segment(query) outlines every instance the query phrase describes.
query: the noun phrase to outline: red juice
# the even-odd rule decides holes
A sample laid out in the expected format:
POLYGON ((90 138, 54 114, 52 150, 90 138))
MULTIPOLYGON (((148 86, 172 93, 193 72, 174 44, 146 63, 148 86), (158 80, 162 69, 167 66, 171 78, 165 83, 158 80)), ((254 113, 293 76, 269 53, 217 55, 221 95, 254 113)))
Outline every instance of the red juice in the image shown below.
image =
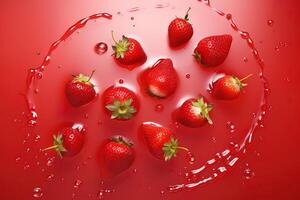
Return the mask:
MULTIPOLYGON (((215 184, 217 189, 225 178, 236 172, 238 163, 246 160, 259 138, 256 133, 257 129, 264 127, 264 116, 271 110, 268 98, 270 92, 268 80, 264 73, 265 64, 250 33, 239 27, 234 16, 213 7, 213 1, 181 1, 166 3, 141 2, 128 7, 128 2, 118 2, 117 6, 112 2, 105 6, 105 13, 94 14, 80 20, 75 24, 69 27, 65 33, 51 45, 41 64, 29 69, 25 97, 29 113, 25 112, 19 125, 25 138, 18 150, 16 160, 20 175, 28 180, 27 190, 22 193, 23 199, 39 198, 44 199, 119 199, 123 197, 127 199, 183 199, 185 193, 192 193, 215 184), (100 175, 99 150, 103 141, 114 135, 123 135, 134 141, 136 157, 132 167, 118 176, 106 180, 100 175), (146 148, 138 139, 138 128, 144 122, 154 122, 171 128, 182 146, 189 148, 191 153, 179 152, 177 157, 168 162, 158 160, 151 156, 146 148), (179 83, 175 94, 165 99, 161 99, 151 96, 145 92, 138 79, 140 73, 154 64, 159 58, 171 58, 179 77, 179 83), (141 107, 138 115, 128 121, 111 120, 104 110, 101 100, 102 93, 112 85, 123 86, 135 91, 140 100, 141 107), (208 68, 197 63, 191 54, 199 41, 208 35, 232 34, 233 40, 229 56, 221 66, 208 68), (52 135, 66 123, 82 123, 86 127, 85 144, 80 154, 72 158, 60 159, 55 152, 45 152, 41 150, 52 145, 52 135), (214 106, 211 115, 214 124, 199 128, 187 128, 172 119, 172 113, 187 99, 201 94, 214 106), (111 47, 114 43, 111 34, 112 30, 118 39, 123 35, 137 39, 141 44, 147 55, 146 63, 130 71, 118 65, 112 56, 113 52, 111 47), (66 82, 79 73, 89 74, 95 70, 92 80, 97 90, 97 97, 88 105, 78 108, 71 107, 66 99, 64 91, 66 82), (211 96, 209 89, 214 79, 223 73, 235 75, 240 78, 253 74, 239 98, 231 101, 220 101, 211 96), (188 7, 191 7, 190 17, 194 30, 194 34, 191 40, 181 48, 171 49, 168 43, 167 32, 168 25, 176 16, 183 17, 188 7)), ((242 173, 234 180, 238 181, 254 179, 256 175, 247 161, 241 169, 242 173)), ((273 23, 267 21, 268 26, 273 23)))

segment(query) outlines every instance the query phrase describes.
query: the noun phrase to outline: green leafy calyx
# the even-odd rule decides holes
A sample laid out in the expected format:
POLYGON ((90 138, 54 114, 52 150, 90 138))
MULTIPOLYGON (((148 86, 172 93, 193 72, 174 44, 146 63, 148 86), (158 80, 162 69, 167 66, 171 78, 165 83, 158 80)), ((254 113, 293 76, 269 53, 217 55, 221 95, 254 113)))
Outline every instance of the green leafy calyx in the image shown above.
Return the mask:
POLYGON ((106 108, 112 113, 111 115, 111 119, 130 119, 134 116, 132 115, 138 111, 132 106, 133 100, 134 99, 130 98, 124 101, 114 100, 112 104, 110 104, 106 105, 106 108))
POLYGON ((121 59, 119 58, 123 59, 124 57, 124 53, 128 51, 131 44, 129 41, 129 39, 125 36, 123 35, 121 40, 120 40, 117 42, 114 37, 113 32, 112 33, 112 37, 115 43, 116 44, 112 46, 113 51, 114 49, 116 59, 121 59))
POLYGON ((192 106, 196 108, 194 109, 197 110, 198 114, 202 117, 203 117, 207 120, 209 124, 213 124, 213 123, 209 115, 210 111, 214 108, 213 107, 212 105, 207 103, 208 102, 205 102, 203 97, 200 98, 196 100, 198 101, 196 101, 192 102, 192 106))

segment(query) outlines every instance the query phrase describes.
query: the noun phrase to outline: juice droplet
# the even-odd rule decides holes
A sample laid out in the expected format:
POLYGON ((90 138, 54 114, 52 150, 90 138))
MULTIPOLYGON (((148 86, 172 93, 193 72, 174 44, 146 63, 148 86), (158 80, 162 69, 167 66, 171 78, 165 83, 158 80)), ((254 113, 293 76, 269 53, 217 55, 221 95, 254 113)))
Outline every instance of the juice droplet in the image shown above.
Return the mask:
POLYGON ((47 166, 49 167, 53 166, 55 159, 55 157, 51 157, 50 159, 49 157, 46 163, 47 166))
POLYGON ((41 136, 40 135, 36 135, 35 140, 35 142, 38 142, 40 140, 41 136))
POLYGON ((233 122, 229 121, 228 121, 226 125, 227 129, 231 132, 229 133, 234 133, 235 131, 235 126, 233 122))
POLYGON ((26 164, 23 169, 26 170, 30 168, 30 165, 28 164, 26 164))
POLYGON ((270 19, 270 20, 267 21, 267 25, 269 26, 273 26, 274 25, 274 21, 270 19))
POLYGON ((244 177, 248 180, 252 179, 255 175, 255 173, 253 172, 254 171, 249 168, 246 168, 244 171, 244 177))
POLYGON ((42 189, 38 187, 37 187, 33 189, 33 197, 36 198, 41 198, 43 195, 42 189))
POLYGON ((243 60, 246 64, 248 62, 248 58, 246 57, 244 57, 243 60))
POLYGON ((101 42, 97 44, 96 44, 94 48, 94 49, 97 54, 101 55, 106 53, 108 49, 108 45, 106 43, 102 42, 101 42))
POLYGON ((187 154, 189 161, 189 162, 192 166, 195 162, 195 158, 193 154, 189 151, 188 150, 187 154))
POLYGON ((82 181, 78 179, 79 180, 76 180, 74 184, 74 188, 78 189, 81 185, 82 183, 82 181))
POLYGON ((47 176, 47 181, 49 181, 53 180, 54 176, 54 174, 51 174, 47 176))
POLYGON ((190 74, 186 74, 186 78, 189 79, 191 78, 191 75, 190 74))
POLYGON ((133 169, 133 173, 137 173, 137 169, 133 169))
POLYGON ((19 162, 21 159, 21 157, 18 157, 14 160, 17 162, 19 162))
POLYGON ((164 110, 164 106, 161 104, 157 104, 155 107, 155 111, 160 112, 162 112, 164 110))
POLYGON ((133 20, 136 18, 132 17, 129 19, 133 20))
POLYGON ((124 80, 123 79, 119 79, 119 84, 123 84, 124 82, 124 80))

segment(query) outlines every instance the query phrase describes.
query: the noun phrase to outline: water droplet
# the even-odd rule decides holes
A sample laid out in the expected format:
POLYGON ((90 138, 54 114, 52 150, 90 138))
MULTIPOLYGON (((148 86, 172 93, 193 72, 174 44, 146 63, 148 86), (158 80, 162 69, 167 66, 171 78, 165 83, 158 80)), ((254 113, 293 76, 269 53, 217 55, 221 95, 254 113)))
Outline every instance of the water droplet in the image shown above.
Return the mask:
POLYGON ((119 84, 123 84, 124 82, 124 80, 123 79, 119 79, 119 84))
POLYGON ((133 173, 137 173, 137 169, 133 169, 133 173))
POLYGON ((226 19, 231 20, 232 19, 232 15, 230 14, 226 14, 226 19))
POLYGON ((133 20, 136 18, 132 17, 129 19, 133 20))
POLYGON ((82 181, 80 180, 76 180, 74 184, 74 188, 78 189, 82 183, 82 181))
POLYGON ((41 52, 37 51, 36 54, 37 56, 41 55, 41 52))
POLYGON ((186 74, 186 78, 189 79, 191 78, 191 75, 190 74, 186 74))
POLYGON ((37 72, 36 74, 36 78, 41 79, 42 79, 43 75, 43 73, 41 72, 37 72))
POLYGON ((96 44, 94 48, 95 52, 100 55, 101 55, 107 52, 108 48, 107 44, 103 42, 99 42, 101 43, 96 44))
POLYGON ((43 195, 42 189, 38 187, 37 187, 33 189, 33 197, 36 198, 41 198, 43 195))
POLYGON ((157 104, 155 107, 155 111, 160 112, 162 112, 164 109, 164 105, 160 104, 157 104))
POLYGON ((216 139, 217 138, 213 137, 212 138, 213 143, 216 143, 216 139))
POLYGON ((18 162, 22 159, 21 158, 20 156, 16 158, 15 161, 18 162))
POLYGON ((189 162, 192 166, 195 162, 195 158, 193 154, 189 151, 188 150, 187 154, 189 161, 189 162))
POLYGON ((39 89, 35 89, 34 91, 37 95, 39 93, 39 89))
POLYGON ((165 194, 165 192, 166 191, 162 190, 160 192, 161 195, 165 194))
POLYGON ((55 158, 56 157, 50 157, 52 158, 48 158, 46 164, 49 168, 50 167, 54 164, 55 158))
POLYGON ((280 47, 279 46, 275 46, 274 50, 275 48, 275 51, 279 52, 280 51, 280 47))
POLYGON ((35 140, 35 142, 38 142, 40 140, 41 136, 40 135, 36 135, 35 140))
POLYGON ((234 133, 235 131, 235 126, 233 122, 229 121, 228 121, 226 125, 227 129, 231 132, 229 133, 234 133))
POLYGON ((88 119, 89 117, 88 113, 87 115, 86 113, 84 116, 85 119, 88 119))
POLYGON ((248 62, 248 58, 246 57, 244 57, 243 60, 246 64, 248 62))
POLYGON ((254 171, 249 168, 246 168, 244 171, 244 175, 247 180, 252 179, 255 175, 255 173, 253 172, 254 171))
POLYGON ((273 26, 274 25, 274 21, 270 19, 270 20, 267 21, 267 25, 269 26, 273 26))
POLYGON ((47 176, 47 180, 49 181, 53 180, 54 176, 54 174, 51 174, 47 176))
POLYGON ((29 164, 25 164, 24 168, 22 169, 26 170, 30 168, 30 165, 29 164))

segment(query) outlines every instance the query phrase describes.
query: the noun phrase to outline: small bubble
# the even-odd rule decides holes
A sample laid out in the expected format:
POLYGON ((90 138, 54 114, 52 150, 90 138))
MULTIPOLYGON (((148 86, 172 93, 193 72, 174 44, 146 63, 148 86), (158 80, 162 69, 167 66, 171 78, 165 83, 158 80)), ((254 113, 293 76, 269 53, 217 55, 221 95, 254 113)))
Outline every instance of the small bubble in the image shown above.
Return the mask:
POLYGON ((41 79, 42 79, 43 75, 43 73, 41 72, 37 72, 36 74, 36 78, 41 79))
POLYGON ((119 11, 118 10, 117 15, 121 15, 121 12, 119 11))
POLYGON ((35 89, 34 91, 37 95, 39 93, 39 89, 35 89))
POLYGON ((165 192, 166 191, 162 190, 160 192, 161 195, 165 194, 165 192))
POLYGON ((30 168, 30 165, 28 164, 26 164, 23 169, 26 170, 30 168))
POLYGON ((212 138, 213 143, 216 143, 216 139, 217 138, 213 137, 212 138))
POLYGON ((160 112, 162 112, 164 110, 164 106, 161 104, 157 104, 155 107, 155 111, 160 112))
POLYGON ((49 181, 53 180, 54 176, 54 174, 51 174, 47 176, 47 180, 49 181))
POLYGON ((55 158, 56 157, 51 157, 50 159, 49 157, 46 163, 47 166, 50 167, 54 164, 55 158))
POLYGON ((37 51, 36 54, 37 56, 41 55, 41 52, 37 51))
POLYGON ((129 19, 133 20, 136 18, 132 17, 129 19))
POLYGON ((226 14, 226 19, 231 20, 232 19, 232 15, 230 14, 226 14))
POLYGON ((269 26, 273 26, 274 25, 274 21, 270 19, 270 20, 267 21, 267 25, 269 26))
POLYGON ((18 157, 14 160, 17 162, 19 162, 21 159, 21 157, 18 157))
POLYGON ((36 198, 41 198, 43 195, 42 189, 38 187, 37 187, 33 189, 33 197, 36 198))
POLYGON ((95 52, 100 55, 101 55, 107 52, 108 48, 107 44, 103 42, 99 42, 101 43, 96 44, 94 48, 95 52))
POLYGON ((275 51, 279 52, 280 51, 280 47, 279 46, 275 46, 274 50, 275 48, 275 51))
POLYGON ((123 79, 119 79, 119 84, 123 84, 124 82, 124 80, 123 79))
POLYGON ((80 180, 76 180, 74 184, 74 188, 78 189, 81 185, 82 183, 82 181, 80 180))
POLYGON ((244 171, 244 175, 247 180, 252 179, 255 175, 255 174, 250 168, 246 168, 244 171))
POLYGON ((40 140, 41 136, 40 135, 36 135, 35 140, 35 142, 38 142, 40 140))
POLYGON ((229 121, 226 123, 226 125, 227 129, 231 132, 229 133, 234 133, 235 131, 235 126, 233 122, 229 121))
POLYGON ((137 169, 133 169, 133 173, 137 173, 137 169))
POLYGON ((248 58, 246 57, 244 57, 243 60, 246 64, 248 62, 248 58))
POLYGON ((87 115, 86 113, 84 116, 85 119, 88 119, 89 117, 88 113, 87 115))
POLYGON ((190 74, 186 74, 185 78, 186 77, 188 79, 192 78, 191 77, 191 75, 190 74))

